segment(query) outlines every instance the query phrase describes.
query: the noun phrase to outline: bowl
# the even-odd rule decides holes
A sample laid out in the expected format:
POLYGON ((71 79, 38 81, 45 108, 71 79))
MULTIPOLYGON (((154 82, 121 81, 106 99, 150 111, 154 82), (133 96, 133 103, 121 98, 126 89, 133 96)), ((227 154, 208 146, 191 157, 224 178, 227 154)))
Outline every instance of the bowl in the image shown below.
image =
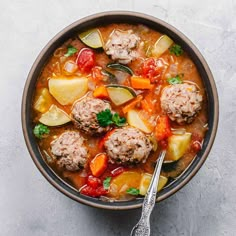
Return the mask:
POLYGON ((57 34, 42 50, 33 65, 30 71, 25 85, 22 102, 22 125, 25 141, 32 159, 45 178, 56 188, 67 196, 78 202, 94 207, 106 209, 119 210, 124 210, 138 208, 142 206, 142 199, 136 199, 131 201, 117 202, 107 202, 81 195, 53 172, 53 170, 44 162, 32 131, 31 108, 35 85, 38 77, 40 74, 42 69, 56 48, 77 32, 101 25, 108 23, 137 23, 142 24, 168 35, 173 38, 176 43, 180 44, 189 55, 197 67, 205 87, 208 100, 209 129, 205 137, 202 149, 197 155, 194 160, 179 178, 161 191, 157 199, 158 202, 168 198, 179 190, 190 181, 204 163, 209 153, 214 141, 216 134, 218 122, 219 103, 216 86, 211 72, 206 62, 201 54, 194 44, 182 33, 172 26, 161 20, 145 14, 125 11, 111 11, 96 14, 83 18, 70 25, 57 34))

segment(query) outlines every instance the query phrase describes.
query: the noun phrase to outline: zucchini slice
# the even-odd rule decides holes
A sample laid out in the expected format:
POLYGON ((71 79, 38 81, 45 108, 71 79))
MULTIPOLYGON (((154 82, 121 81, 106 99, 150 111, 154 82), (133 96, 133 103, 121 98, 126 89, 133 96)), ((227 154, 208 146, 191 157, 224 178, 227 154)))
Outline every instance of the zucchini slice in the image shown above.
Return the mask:
POLYGON ((121 105, 131 100, 135 97, 137 96, 134 90, 130 88, 125 86, 115 85, 109 85, 106 87, 109 96, 112 102, 117 106, 121 105))
POLYGON ((52 105, 48 111, 46 113, 42 114, 41 118, 38 120, 43 124, 49 126, 58 126, 62 125, 71 121, 70 117, 62 110, 55 105, 52 105))
POLYGON ((119 63, 109 63, 108 65, 107 63, 107 68, 113 69, 125 72, 131 75, 132 75, 134 74, 132 70, 130 68, 119 63))
POLYGON ((90 47, 95 49, 100 48, 104 47, 103 46, 103 41, 100 31, 97 29, 93 29, 83 32, 80 34, 79 35, 80 40, 86 45, 90 47))

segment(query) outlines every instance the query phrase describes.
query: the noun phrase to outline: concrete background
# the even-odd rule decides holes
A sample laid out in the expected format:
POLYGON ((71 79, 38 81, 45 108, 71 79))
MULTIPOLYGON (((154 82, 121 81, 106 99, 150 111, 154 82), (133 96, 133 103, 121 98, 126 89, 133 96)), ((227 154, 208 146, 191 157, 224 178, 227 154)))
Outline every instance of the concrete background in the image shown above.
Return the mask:
POLYGON ((186 0, 168 0, 164 1, 150 0, 111 0, 70 1, 66 0, 55 1, 49 0, 32 1, 28 0, 14 0, 8 1, 0 0, 0 65, 1 69, 0 80, 0 112, 1 116, 0 135, 0 236, 35 236, 48 235, 53 236, 70 235, 95 236, 93 235, 112 236, 129 235, 130 230, 140 217, 140 210, 124 212, 114 212, 90 208, 72 201, 52 187, 37 170, 29 155, 24 142, 21 128, 20 111, 22 92, 27 75, 34 60, 42 48, 56 33, 69 24, 80 18, 97 12, 109 10, 132 10, 146 13, 160 18, 175 26, 192 40, 203 54, 213 72, 218 89, 220 102, 220 121, 217 137, 208 159, 200 171, 188 185, 172 197, 156 206, 151 219, 152 235, 165 236, 236 236, 236 160, 235 155, 236 147, 235 143, 236 137, 236 64, 236 2, 232 0, 223 1, 209 0, 200 1, 186 0))

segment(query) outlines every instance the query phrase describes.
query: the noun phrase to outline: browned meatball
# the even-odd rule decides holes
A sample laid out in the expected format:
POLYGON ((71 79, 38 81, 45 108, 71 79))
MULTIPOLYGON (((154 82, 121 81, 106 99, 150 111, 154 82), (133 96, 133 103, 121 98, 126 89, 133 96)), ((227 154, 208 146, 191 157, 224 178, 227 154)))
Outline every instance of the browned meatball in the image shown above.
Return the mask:
POLYGON ((165 88, 162 92, 161 99, 160 98, 161 103, 161 107, 163 111, 167 114, 172 121, 175 121, 180 124, 184 122, 189 123, 191 123, 201 108, 201 104, 203 99, 199 92, 197 88, 194 84, 182 83, 184 84, 179 84, 171 85, 165 88))
POLYGON ((84 144, 84 138, 77 132, 72 131, 69 131, 65 132, 58 138, 51 143, 51 153, 57 157, 59 159, 57 163, 60 167, 64 167, 66 169, 70 171, 74 171, 79 170, 79 169, 84 167, 87 161, 88 155, 88 151, 85 145, 84 144))
POLYGON ((136 50, 135 49, 140 39, 136 34, 134 34, 132 30, 124 31, 118 30, 114 30, 109 37, 108 41, 105 45, 105 50, 106 54, 111 56, 112 59, 119 62, 123 64, 127 64, 129 63, 136 58, 137 58, 138 54, 136 50))
POLYGON ((107 141, 105 141, 104 147, 109 157, 109 161, 112 163, 123 164, 130 164, 141 163, 139 162, 145 163, 152 149, 152 145, 150 141, 143 132, 136 128, 130 127, 125 127, 121 129, 116 129, 109 137, 107 141))
POLYGON ((109 109, 111 110, 111 107, 109 103, 102 100, 88 97, 85 98, 76 102, 73 107, 72 112, 72 117, 76 127, 85 133, 91 135, 98 135, 108 131, 110 129, 109 125, 108 127, 101 127, 98 122, 97 118, 97 114, 102 111, 109 109))

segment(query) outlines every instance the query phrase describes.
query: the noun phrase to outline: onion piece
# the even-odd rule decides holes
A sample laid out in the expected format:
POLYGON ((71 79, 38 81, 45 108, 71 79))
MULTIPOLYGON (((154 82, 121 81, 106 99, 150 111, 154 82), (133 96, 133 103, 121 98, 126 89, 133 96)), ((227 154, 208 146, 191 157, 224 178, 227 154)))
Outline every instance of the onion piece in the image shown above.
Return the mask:
POLYGON ((70 60, 68 61, 64 64, 64 69, 67 73, 72 74, 78 69, 78 67, 76 63, 70 60))
POLYGON ((171 128, 172 134, 177 135, 182 135, 186 133, 186 129, 185 128, 181 128, 175 129, 176 128, 171 128))

